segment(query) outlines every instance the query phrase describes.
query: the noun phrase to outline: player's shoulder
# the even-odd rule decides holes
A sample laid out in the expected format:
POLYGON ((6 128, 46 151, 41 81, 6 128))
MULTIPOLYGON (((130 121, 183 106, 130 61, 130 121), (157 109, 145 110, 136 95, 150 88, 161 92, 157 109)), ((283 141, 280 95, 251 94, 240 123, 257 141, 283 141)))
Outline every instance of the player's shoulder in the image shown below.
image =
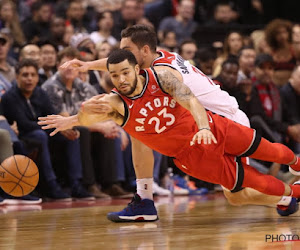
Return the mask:
POLYGON ((175 69, 172 68, 167 66, 162 65, 158 65, 153 67, 158 76, 159 77, 170 76, 174 76, 180 80, 182 80, 181 74, 175 69))

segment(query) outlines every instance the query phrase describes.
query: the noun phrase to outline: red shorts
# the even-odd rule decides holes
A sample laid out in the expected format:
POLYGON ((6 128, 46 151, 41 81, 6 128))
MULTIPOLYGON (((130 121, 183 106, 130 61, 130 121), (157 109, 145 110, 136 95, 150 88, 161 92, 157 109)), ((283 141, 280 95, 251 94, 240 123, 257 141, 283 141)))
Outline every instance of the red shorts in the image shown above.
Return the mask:
POLYGON ((241 161, 240 156, 252 150, 252 147, 255 143, 256 134, 254 130, 217 115, 209 114, 212 118, 212 123, 210 123, 210 127, 217 140, 217 144, 213 143, 209 145, 199 144, 187 147, 178 154, 173 162, 177 165, 176 166, 189 175, 202 180, 216 184, 220 184, 230 190, 235 188, 239 181, 237 177, 241 174, 241 161))

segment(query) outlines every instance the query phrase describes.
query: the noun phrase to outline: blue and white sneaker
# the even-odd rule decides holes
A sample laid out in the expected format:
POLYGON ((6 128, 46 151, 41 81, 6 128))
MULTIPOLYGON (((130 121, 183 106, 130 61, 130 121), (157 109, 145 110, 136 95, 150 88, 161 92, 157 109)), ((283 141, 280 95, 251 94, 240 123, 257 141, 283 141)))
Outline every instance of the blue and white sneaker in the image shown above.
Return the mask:
POLYGON ((42 199, 38 197, 31 195, 27 195, 20 197, 14 197, 7 194, 5 197, 5 204, 10 205, 27 205, 38 204, 42 203, 42 199))
POLYGON ((141 199, 139 195, 135 194, 132 200, 128 205, 128 206, 121 211, 119 212, 114 212, 108 213, 107 218, 112 221, 115 222, 150 222, 158 220, 158 217, 156 208, 155 208, 153 200, 147 199, 141 199))
MULTIPOLYGON (((299 203, 298 205, 299 199, 292 197, 290 204, 288 206, 278 205, 277 206, 277 211, 279 215, 284 216, 288 216, 295 213, 299 210, 299 203)), ((296 181, 293 185, 300 185, 300 181, 296 181)))
POLYGON ((292 198, 292 199, 289 205, 288 206, 278 205, 277 206, 277 213, 282 216, 288 216, 297 212, 299 209, 298 199, 297 199, 293 197, 292 198))
POLYGON ((5 205, 6 204, 6 200, 2 197, 0 195, 0 205, 5 205))

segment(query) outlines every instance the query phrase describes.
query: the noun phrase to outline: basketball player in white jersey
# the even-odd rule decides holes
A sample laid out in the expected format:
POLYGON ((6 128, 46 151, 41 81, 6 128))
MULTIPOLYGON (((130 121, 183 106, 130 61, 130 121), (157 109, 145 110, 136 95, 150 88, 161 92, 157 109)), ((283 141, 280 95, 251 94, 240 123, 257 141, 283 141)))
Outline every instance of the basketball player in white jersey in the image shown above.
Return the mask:
MULTIPOLYGON (((223 91, 198 69, 188 62, 183 60, 181 56, 176 53, 172 53, 162 50, 156 51, 157 42, 156 33, 149 27, 142 25, 135 25, 122 31, 120 48, 131 51, 135 56, 141 68, 146 68, 154 66, 164 66, 169 70, 181 81, 191 89, 193 93, 205 108, 220 115, 222 115, 245 126, 250 126, 247 116, 241 111, 235 98, 230 96, 227 92, 223 91)), ((145 145, 143 151, 143 156, 135 154, 136 149, 133 146, 132 153, 134 166, 137 179, 137 194, 143 199, 153 199, 152 189, 153 177, 153 168, 154 162, 152 150, 145 145)), ((270 204, 270 198, 259 192, 250 188, 246 188, 242 190, 234 190, 234 192, 224 189, 224 193, 230 203, 234 205, 241 205, 253 203, 259 205, 270 204)), ((64 64, 60 67, 67 68, 76 68, 80 71, 95 70, 107 71, 106 64, 107 58, 89 62, 85 62, 75 59, 64 64)), ((298 205, 296 199, 289 197, 282 197, 281 201, 275 200, 271 201, 281 206, 277 208, 278 213, 282 215, 288 215, 298 211, 298 205)), ((98 107, 97 99, 93 99, 95 103, 89 102, 89 106, 85 106, 85 109, 91 108, 91 112, 97 112, 98 107)))

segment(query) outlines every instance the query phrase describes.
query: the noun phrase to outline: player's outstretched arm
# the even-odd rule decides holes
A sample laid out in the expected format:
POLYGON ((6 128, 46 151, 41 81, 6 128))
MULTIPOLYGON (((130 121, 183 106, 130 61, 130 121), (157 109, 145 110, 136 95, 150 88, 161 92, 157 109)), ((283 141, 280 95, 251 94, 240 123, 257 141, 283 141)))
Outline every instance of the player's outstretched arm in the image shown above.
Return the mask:
POLYGON ((194 95, 188 87, 184 84, 171 72, 167 70, 162 67, 154 67, 157 72, 159 80, 164 91, 171 95, 179 104, 191 112, 198 126, 199 130, 195 135, 191 141, 191 145, 195 144, 197 141, 200 145, 201 141, 205 144, 211 144, 212 142, 217 143, 216 139, 210 130, 210 128, 206 112, 204 108, 197 98, 194 95))
POLYGON ((96 70, 103 71, 107 71, 106 65, 107 59, 108 58, 104 58, 98 60, 86 62, 76 59, 71 60, 66 62, 62 65, 61 64, 60 68, 65 69, 75 69, 79 71, 80 72, 85 72, 89 70, 96 70))
POLYGON ((82 106, 77 114, 72 116, 66 117, 58 115, 51 115, 44 117, 39 117, 39 121, 38 124, 41 125, 43 130, 50 129, 55 129, 50 135, 52 136, 61 131, 68 129, 70 129, 75 126, 89 126, 95 123, 108 120, 113 120, 119 125, 123 123, 124 107, 122 102, 120 98, 115 94, 110 94, 108 95, 102 95, 94 97, 85 102, 85 105, 82 106), (95 110, 95 101, 98 106, 98 110, 95 110), (94 112, 90 111, 94 110, 94 112))

